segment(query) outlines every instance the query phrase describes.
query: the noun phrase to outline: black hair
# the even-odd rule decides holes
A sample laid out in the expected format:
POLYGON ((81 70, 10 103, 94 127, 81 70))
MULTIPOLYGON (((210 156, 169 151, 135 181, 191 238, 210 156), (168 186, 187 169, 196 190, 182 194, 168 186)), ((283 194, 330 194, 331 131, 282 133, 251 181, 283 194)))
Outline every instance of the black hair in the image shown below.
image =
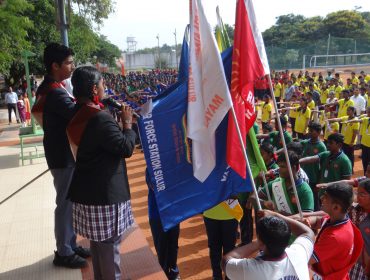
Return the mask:
POLYGON ((270 96, 271 95, 265 94, 264 94, 263 97, 263 99, 268 98, 269 100, 270 96))
POLYGON ((76 69, 73 74, 71 80, 73 87, 73 95, 77 98, 81 97, 85 97, 92 98, 93 93, 92 92, 94 85, 98 85, 100 80, 102 79, 102 75, 101 74, 95 67, 89 66, 83 66, 76 69))
POLYGON ((67 57, 75 55, 72 49, 63 45, 56 43, 51 43, 45 47, 44 52, 44 65, 48 74, 51 74, 52 68, 52 63, 56 63, 60 66, 61 66, 63 62, 67 57))
POLYGON ((343 134, 339 133, 334 133, 328 136, 328 141, 333 141, 337 143, 343 144, 344 142, 344 138, 343 134))
POLYGON ((345 183, 334 183, 336 184, 330 185, 325 189, 325 194, 327 194, 333 202, 340 205, 343 213, 346 213, 351 205, 352 205, 353 199, 353 191, 352 186, 349 185, 345 183))
POLYGON ((319 133, 322 131, 322 127, 320 123, 315 122, 311 122, 311 124, 310 122, 308 126, 309 128, 310 129, 311 129, 319 133))
MULTIPOLYGON (((299 164, 299 156, 293 151, 288 150, 288 155, 291 167, 300 165, 299 164)), ((285 153, 280 153, 277 160, 277 163, 286 162, 285 155, 285 153)))
POLYGON ((282 126, 283 126, 287 125, 287 121, 285 117, 284 116, 280 116, 280 121, 282 126))
POLYGON ((346 90, 342 90, 342 94, 344 94, 345 93, 349 95, 350 93, 350 91, 345 89, 346 90))
POLYGON ((297 155, 301 157, 303 153, 304 149, 303 144, 298 141, 292 141, 291 143, 287 144, 287 149, 288 151, 292 151, 297 154, 297 155))
POLYGON ((256 232, 259 239, 266 247, 270 257, 280 257, 284 252, 289 243, 291 232, 289 225, 285 221, 280 218, 276 217, 264 217, 257 222, 256 228, 256 232))
POLYGON ((274 148, 272 144, 265 141, 265 142, 262 143, 260 147, 260 149, 265 151, 266 152, 270 154, 273 154, 274 152, 274 148))
POLYGON ((348 110, 349 109, 353 112, 357 112, 355 111, 355 107, 354 106, 350 106, 346 109, 348 110))
MULTIPOLYGON (((364 188, 366 192, 370 194, 370 179, 365 179, 365 180, 360 182, 359 185, 360 187, 364 188)), ((370 162, 369 165, 370 167, 370 162)))
POLYGON ((273 129, 273 128, 270 124, 266 123, 263 123, 262 125, 262 129, 265 130, 269 131, 270 133, 273 129))

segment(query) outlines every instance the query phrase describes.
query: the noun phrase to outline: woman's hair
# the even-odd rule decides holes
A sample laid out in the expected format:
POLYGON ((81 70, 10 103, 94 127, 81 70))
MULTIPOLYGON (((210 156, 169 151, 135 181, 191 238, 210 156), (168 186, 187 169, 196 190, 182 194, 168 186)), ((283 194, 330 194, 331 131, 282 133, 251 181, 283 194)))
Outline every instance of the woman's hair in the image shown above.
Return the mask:
POLYGON ((77 98, 85 97, 90 98, 92 98, 93 93, 92 93, 94 85, 98 85, 100 80, 102 79, 102 75, 101 74, 95 67, 89 66, 83 66, 74 70, 71 80, 73 87, 73 95, 77 98))

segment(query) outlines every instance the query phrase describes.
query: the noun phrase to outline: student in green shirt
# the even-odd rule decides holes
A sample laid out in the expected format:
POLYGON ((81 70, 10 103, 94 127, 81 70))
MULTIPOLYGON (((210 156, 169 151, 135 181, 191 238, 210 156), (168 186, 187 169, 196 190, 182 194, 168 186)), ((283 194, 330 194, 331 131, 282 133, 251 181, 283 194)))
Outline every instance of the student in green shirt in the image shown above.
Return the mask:
MULTIPOLYGON (((309 131, 310 139, 302 140, 301 143, 303 146, 303 152, 302 157, 308 157, 317 155, 322 152, 326 152, 326 147, 324 143, 320 139, 320 134, 322 129, 321 124, 313 122, 309 124, 309 131)), ((320 176, 320 168, 319 164, 315 163, 311 163, 309 164, 302 165, 303 170, 305 171, 310 180, 309 184, 314 194, 315 211, 319 211, 319 201, 316 189, 316 184, 318 184, 320 176)))
POLYGON ((261 155, 263 159, 267 170, 275 169, 279 167, 278 166, 276 162, 276 156, 274 152, 274 148, 270 143, 266 142, 266 143, 264 142, 260 147, 261 155))
MULTIPOLYGON (((270 139, 270 143, 277 149, 279 149, 283 147, 282 142, 280 138, 280 134, 277 121, 275 121, 275 128, 276 130, 267 134, 261 134, 257 135, 257 139, 270 139)), ((288 122, 286 118, 282 117, 280 117, 280 121, 282 126, 284 138, 287 145, 288 144, 292 142, 292 138, 291 134, 287 131, 287 124, 288 122)))
MULTIPOLYGON (((268 194, 265 188, 261 189, 258 196, 262 199, 261 203, 264 208, 275 210, 284 215, 290 215, 298 213, 297 202, 289 173, 289 168, 285 160, 285 154, 280 154, 277 161, 279 168, 280 177, 268 183, 268 189, 269 195, 268 194), (272 201, 266 201, 270 195, 272 201)), ((313 211, 314 207, 313 193, 309 185, 301 179, 297 179, 297 172, 299 168, 299 158, 297 154, 289 150, 288 154, 294 178, 300 204, 303 211, 308 212, 313 211)))
POLYGON ((342 150, 342 146, 344 141, 344 136, 339 133, 333 133, 328 138, 328 151, 322 152, 317 155, 303 158, 300 159, 300 163, 302 166, 306 164, 312 163, 320 164, 320 172, 319 183, 327 183, 335 181, 346 180, 351 178, 352 172, 352 166, 351 162, 342 150))

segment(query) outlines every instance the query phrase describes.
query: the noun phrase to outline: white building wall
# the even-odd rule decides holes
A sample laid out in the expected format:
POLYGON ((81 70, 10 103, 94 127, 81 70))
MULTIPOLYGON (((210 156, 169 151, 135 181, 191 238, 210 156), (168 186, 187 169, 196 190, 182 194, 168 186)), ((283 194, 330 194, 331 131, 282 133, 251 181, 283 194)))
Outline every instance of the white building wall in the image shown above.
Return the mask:
MULTIPOLYGON (((122 53, 122 56, 124 61, 125 69, 126 71, 135 70, 139 70, 147 68, 147 69, 151 69, 155 68, 155 62, 158 58, 158 53, 147 54, 127 53, 122 53)), ((176 58, 175 52, 170 52, 168 53, 161 53, 161 58, 165 60, 169 68, 175 68, 177 67, 176 58)))

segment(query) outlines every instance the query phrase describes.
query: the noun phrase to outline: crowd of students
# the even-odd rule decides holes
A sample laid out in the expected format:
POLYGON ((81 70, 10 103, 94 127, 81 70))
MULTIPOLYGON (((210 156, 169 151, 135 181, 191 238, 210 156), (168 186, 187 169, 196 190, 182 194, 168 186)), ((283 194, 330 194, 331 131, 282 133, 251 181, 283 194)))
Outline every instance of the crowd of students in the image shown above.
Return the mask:
MULTIPOLYGON (((370 274, 369 258, 370 250, 368 234, 370 233, 368 212, 370 208, 370 179, 369 155, 370 140, 368 132, 370 108, 367 112, 370 76, 361 71, 359 76, 353 73, 344 85, 339 73, 328 72, 324 78, 322 74, 300 73, 296 76, 287 72, 273 74, 273 84, 276 100, 279 105, 278 111, 273 108, 266 78, 256 87, 256 108, 261 110, 261 134, 258 122, 254 126, 262 157, 268 171, 260 174, 254 179, 258 189, 258 199, 250 193, 243 193, 222 202, 203 213, 204 222, 208 241, 209 254, 213 280, 228 279, 320 279, 367 279, 370 274), (361 147, 364 176, 353 178, 354 153, 355 147, 361 147), (278 116, 281 122, 290 165, 287 163, 276 120, 278 116), (259 211, 256 206, 257 199, 261 203, 263 211, 259 211), (254 240, 254 223, 257 235, 254 240), (302 212, 303 220, 299 214, 299 208, 302 212)), ((149 218, 156 249, 160 263, 169 279, 180 279, 177 263, 178 243, 180 229, 179 225, 166 232, 162 231, 155 204, 149 194, 149 218)), ((157 87, 152 83, 148 85, 144 81, 145 86, 139 92, 145 91, 145 96, 157 91, 157 87)))
MULTIPOLYGON (((362 71, 357 75, 353 71, 344 84, 339 73, 328 72, 325 77, 320 73, 301 72, 297 75, 286 72, 273 73, 273 86, 278 107, 275 114, 268 92, 258 98, 256 105, 261 111, 261 122, 263 133, 256 135, 260 142, 261 153, 267 169, 266 174, 260 174, 255 180, 258 187, 258 198, 249 195, 247 206, 256 209, 256 200, 259 199, 264 210, 256 212, 256 225, 257 241, 249 239, 246 244, 228 252, 224 252, 223 266, 227 279, 316 279, 368 279, 370 272, 369 256, 370 252, 370 220, 368 215, 370 207, 370 161, 369 157, 370 141, 369 127, 370 109, 369 96, 370 76, 362 71), (361 154, 364 176, 353 178, 354 152, 357 147, 361 148, 361 154), (288 166, 278 131, 272 131, 271 123, 276 121, 279 116, 282 125, 290 166, 288 166), (303 219, 298 212, 301 208, 303 219), (288 173, 290 168, 293 176, 288 173), (266 178, 267 184, 262 181, 266 178)), ((249 220, 253 219, 249 210, 243 209, 249 220)), ((253 223, 249 222, 247 230, 253 233, 253 223)))

